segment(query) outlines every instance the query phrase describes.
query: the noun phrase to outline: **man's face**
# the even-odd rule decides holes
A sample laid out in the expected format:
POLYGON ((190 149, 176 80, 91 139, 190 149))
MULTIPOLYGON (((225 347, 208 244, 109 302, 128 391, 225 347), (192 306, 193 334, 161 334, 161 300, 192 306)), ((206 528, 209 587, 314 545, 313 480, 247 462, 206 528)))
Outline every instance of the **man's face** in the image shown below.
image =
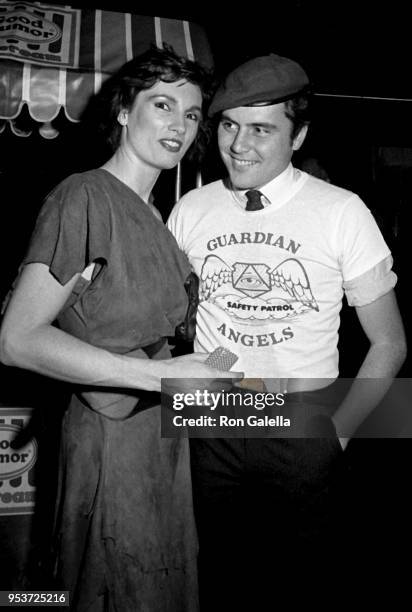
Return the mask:
POLYGON ((240 107, 223 111, 218 128, 218 138, 219 150, 230 177, 233 187, 240 190, 260 188, 276 177, 286 168, 290 161, 294 150, 299 149, 307 132, 304 127, 294 140, 291 139, 292 123, 285 113, 285 106, 283 102, 269 106, 240 107))

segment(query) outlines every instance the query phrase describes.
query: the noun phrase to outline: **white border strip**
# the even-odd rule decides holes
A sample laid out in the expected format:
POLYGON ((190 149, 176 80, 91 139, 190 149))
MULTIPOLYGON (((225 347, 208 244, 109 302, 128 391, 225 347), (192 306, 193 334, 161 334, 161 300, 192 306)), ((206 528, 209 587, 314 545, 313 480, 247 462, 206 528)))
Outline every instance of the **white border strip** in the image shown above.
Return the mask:
POLYGON ((156 46, 161 49, 163 45, 161 27, 161 22, 159 17, 154 17, 155 30, 156 46))
POLYGON ((191 38, 189 22, 187 21, 183 21, 183 26, 185 39, 187 54, 188 59, 194 61, 194 53, 191 38))
POLYGON ((95 12, 95 42, 94 46, 95 66, 95 73, 94 84, 95 94, 100 88, 102 83, 101 66, 101 45, 102 23, 102 11, 97 9, 95 12))
POLYGON ((175 188, 175 202, 178 202, 181 196, 181 184, 182 180, 181 173, 181 162, 179 162, 176 167, 175 188))
POLYGON ((27 102, 29 105, 30 99, 30 86, 31 70, 31 66, 28 62, 23 64, 22 87, 22 100, 23 102, 27 102))
POLYGON ((66 102, 66 84, 67 70, 62 68, 63 69, 59 69, 59 83, 58 102, 60 106, 65 106, 66 102))
POLYGON ((126 56, 126 60, 129 61, 133 58, 132 36, 131 13, 125 13, 125 38, 126 56))
POLYGON ((81 17, 81 13, 78 9, 76 12, 77 13, 76 18, 76 27, 74 45, 74 68, 79 68, 79 62, 80 56, 79 58, 80 48, 80 39, 81 17))

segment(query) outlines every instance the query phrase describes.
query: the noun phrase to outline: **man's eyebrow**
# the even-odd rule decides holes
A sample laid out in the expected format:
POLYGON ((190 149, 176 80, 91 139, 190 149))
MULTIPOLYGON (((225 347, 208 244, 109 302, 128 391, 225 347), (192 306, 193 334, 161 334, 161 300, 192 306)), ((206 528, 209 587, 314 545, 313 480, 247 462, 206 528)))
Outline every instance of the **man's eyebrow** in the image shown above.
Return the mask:
MULTIPOLYGON (((259 127, 267 129, 277 129, 277 125, 273 123, 269 122, 263 122, 256 121, 254 122, 246 123, 247 128, 248 127, 259 127)), ((229 121, 234 124, 239 125, 239 123, 235 120, 231 118, 229 114, 222 113, 221 117, 221 121, 224 120, 229 121)))
POLYGON ((186 110, 189 110, 193 111, 195 110, 199 112, 200 113, 202 113, 202 110, 200 106, 197 105, 193 105, 186 110))
POLYGON ((226 113, 222 112, 221 116, 221 120, 224 119, 225 119, 234 123, 238 123, 234 120, 228 115, 226 113))
POLYGON ((269 122, 253 122, 246 125, 253 127, 260 127, 268 129, 277 129, 277 125, 269 122))
MULTIPOLYGON (((148 97, 148 100, 153 100, 157 98, 163 98, 175 104, 177 104, 177 99, 172 96, 168 94, 156 93, 158 94, 153 94, 148 97)), ((196 110, 200 112, 201 114, 202 110, 199 105, 193 105, 186 110, 196 110)))

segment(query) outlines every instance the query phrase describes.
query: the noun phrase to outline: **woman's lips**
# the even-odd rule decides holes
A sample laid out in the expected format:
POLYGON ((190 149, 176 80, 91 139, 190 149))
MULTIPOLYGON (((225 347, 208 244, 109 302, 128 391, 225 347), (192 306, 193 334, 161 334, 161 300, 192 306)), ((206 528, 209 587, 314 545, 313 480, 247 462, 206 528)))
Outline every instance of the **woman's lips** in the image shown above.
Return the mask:
POLYGON ((177 153, 180 151, 183 145, 183 142, 179 140, 171 139, 161 139, 160 142, 163 147, 170 152, 177 153))

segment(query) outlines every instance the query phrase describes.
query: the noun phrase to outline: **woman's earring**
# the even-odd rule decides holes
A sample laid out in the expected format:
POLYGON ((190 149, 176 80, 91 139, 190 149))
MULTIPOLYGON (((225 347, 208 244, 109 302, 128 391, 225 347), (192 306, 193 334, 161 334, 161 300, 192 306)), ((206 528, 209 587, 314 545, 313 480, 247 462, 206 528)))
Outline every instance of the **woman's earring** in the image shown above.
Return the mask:
POLYGON ((127 114, 123 112, 118 115, 118 120, 120 124, 120 125, 124 126, 127 125, 127 114))

